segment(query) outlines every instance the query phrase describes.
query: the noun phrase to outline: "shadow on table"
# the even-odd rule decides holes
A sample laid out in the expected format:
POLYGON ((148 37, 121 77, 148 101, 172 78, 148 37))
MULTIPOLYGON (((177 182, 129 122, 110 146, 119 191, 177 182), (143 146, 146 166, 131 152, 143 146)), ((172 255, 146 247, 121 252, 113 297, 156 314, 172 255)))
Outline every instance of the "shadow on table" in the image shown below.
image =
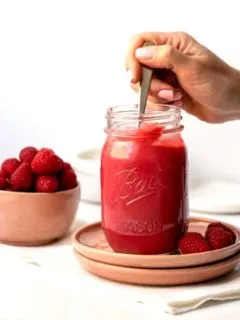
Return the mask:
POLYGON ((71 239, 72 235, 76 232, 76 230, 84 226, 85 224, 84 222, 79 219, 75 220, 75 221, 70 229, 66 235, 59 239, 57 239, 52 242, 48 244, 44 245, 44 247, 61 246, 67 246, 71 245, 71 239))

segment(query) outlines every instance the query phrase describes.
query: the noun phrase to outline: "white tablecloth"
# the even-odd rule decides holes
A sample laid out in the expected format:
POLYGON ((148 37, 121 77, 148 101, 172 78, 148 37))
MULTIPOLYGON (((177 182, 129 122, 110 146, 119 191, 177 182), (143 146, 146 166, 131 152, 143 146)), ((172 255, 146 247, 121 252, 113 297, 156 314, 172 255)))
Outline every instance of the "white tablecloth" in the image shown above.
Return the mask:
MULTIPOLYGON (((123 320, 159 319, 164 320, 176 318, 182 320, 197 319, 225 320, 227 316, 234 320, 238 320, 240 312, 240 301, 234 301, 223 303, 211 303, 195 311, 181 315, 176 316, 164 313, 160 305, 156 301, 156 292, 152 291, 146 300, 142 299, 137 286, 125 286, 96 277, 85 272, 77 262, 72 253, 70 238, 66 238, 56 243, 38 248, 15 247, 0 245, 0 287, 0 320, 80 320, 102 319, 107 320, 123 320)), ((100 220, 100 206, 87 204, 82 202, 79 208, 78 216, 73 229, 86 223, 100 220)), ((240 215, 201 215, 240 225, 240 215)))

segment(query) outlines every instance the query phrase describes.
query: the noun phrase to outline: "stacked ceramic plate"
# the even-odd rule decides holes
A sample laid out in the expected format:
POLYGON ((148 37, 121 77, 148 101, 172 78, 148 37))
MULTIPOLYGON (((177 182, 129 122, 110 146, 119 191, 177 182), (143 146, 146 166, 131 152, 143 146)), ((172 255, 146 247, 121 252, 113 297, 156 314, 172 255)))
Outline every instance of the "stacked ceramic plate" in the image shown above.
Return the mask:
MULTIPOLYGON (((109 246, 105 237, 100 223, 94 223, 86 226, 78 230, 74 235, 72 240, 73 242, 74 253, 77 259, 80 263, 87 271, 104 278, 119 282, 143 285, 176 285, 201 282, 216 278, 225 274, 233 270, 240 260, 240 230, 233 226, 225 223, 225 225, 232 229, 236 235, 236 241, 233 245, 217 250, 202 253, 179 255, 181 254, 171 255, 166 254, 154 255, 141 255, 125 254, 113 252, 109 246)), ((213 220, 198 218, 190 218, 189 223, 189 231, 198 232, 204 235, 209 223, 217 222, 213 220)))

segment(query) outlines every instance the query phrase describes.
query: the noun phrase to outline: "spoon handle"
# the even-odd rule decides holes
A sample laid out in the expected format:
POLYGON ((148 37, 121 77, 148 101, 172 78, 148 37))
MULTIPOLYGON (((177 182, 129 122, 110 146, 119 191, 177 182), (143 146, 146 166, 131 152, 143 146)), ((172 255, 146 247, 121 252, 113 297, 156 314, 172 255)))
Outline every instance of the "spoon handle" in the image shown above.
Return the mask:
MULTIPOLYGON (((139 111, 139 115, 141 115, 145 113, 146 105, 151 82, 153 71, 153 70, 145 66, 142 66, 142 78, 140 86, 140 98, 139 111)), ((145 46, 149 46, 153 45, 153 43, 149 42, 147 42, 143 45, 145 46)))

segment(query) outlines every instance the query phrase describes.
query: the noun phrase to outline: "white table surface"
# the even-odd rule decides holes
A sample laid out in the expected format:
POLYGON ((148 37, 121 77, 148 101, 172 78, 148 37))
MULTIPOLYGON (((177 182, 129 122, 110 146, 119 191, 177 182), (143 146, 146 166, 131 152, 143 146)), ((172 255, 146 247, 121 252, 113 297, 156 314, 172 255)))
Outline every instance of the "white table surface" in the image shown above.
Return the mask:
MULTIPOLYGON (((84 271, 77 263, 72 253, 70 239, 68 238, 48 246, 33 248, 23 248, 0 245, 0 256, 1 260, 0 269, 0 320, 80 320, 102 319, 107 320, 139 320, 144 319, 149 320, 153 319, 170 320, 176 318, 180 320, 198 319, 225 320, 227 316, 232 320, 238 320, 240 312, 240 301, 233 301, 225 303, 212 303, 198 310, 181 315, 176 316, 164 313, 160 306, 149 306, 130 299, 123 299, 119 296, 112 295, 108 288, 110 283, 113 288, 117 289, 120 285, 91 275, 84 271), (34 261, 38 265, 26 263, 26 261, 34 261)), ((81 202, 77 218, 73 229, 83 224, 100 220, 100 206, 88 204, 81 202)), ((213 218, 232 223, 240 226, 240 215, 209 215, 201 214, 201 216, 213 218)), ((130 286, 125 292, 131 291, 130 286)))

